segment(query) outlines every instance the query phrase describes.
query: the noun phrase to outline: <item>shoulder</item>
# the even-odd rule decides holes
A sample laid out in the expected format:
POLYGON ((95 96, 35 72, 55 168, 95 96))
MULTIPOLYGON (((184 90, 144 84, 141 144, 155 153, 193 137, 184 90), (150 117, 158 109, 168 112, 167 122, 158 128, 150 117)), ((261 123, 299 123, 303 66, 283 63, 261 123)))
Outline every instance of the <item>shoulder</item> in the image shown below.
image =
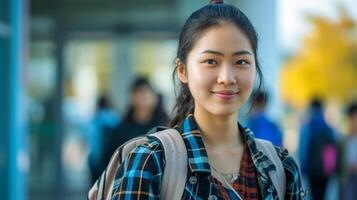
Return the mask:
POLYGON ((285 192, 285 199, 303 199, 305 193, 303 189, 302 180, 298 164, 293 157, 289 154, 287 150, 273 145, 270 141, 259 139, 254 139, 255 143, 257 146, 257 151, 255 159, 262 166, 267 170, 271 170, 274 165, 276 169, 279 170, 278 177, 281 177, 281 175, 285 176, 286 183, 285 192), (280 174, 281 171, 283 174, 280 174))
POLYGON ((281 160, 285 170, 288 170, 295 173, 299 173, 299 167, 295 159, 289 153, 287 149, 274 146, 276 151, 278 155, 281 160))
POLYGON ((150 138, 147 142, 144 143, 139 145, 131 151, 128 155, 126 159, 129 168, 140 168, 155 167, 159 167, 163 165, 163 161, 164 157, 163 149, 159 141, 154 138, 150 138))
MULTIPOLYGON (((127 143, 126 145, 122 146, 118 149, 123 160, 118 169, 116 175, 116 180, 124 177, 128 178, 132 178, 132 176, 137 176, 131 172, 143 172, 147 173, 160 175, 163 171, 164 157, 163 149, 161 146, 160 142, 153 138, 149 138, 149 140, 141 144, 137 144, 135 148, 129 146, 134 145, 138 141, 133 141, 131 144, 127 143), (129 153, 123 153, 127 151, 129 153), (133 148, 132 150, 129 149, 133 148)), ((149 179, 151 177, 146 177, 149 179)))
POLYGON ((295 159, 289 153, 286 149, 277 147, 275 146, 276 151, 282 162, 282 164, 284 168, 286 179, 286 197, 293 197, 293 199, 304 199, 304 198, 306 194, 304 188, 303 189, 302 179, 299 166, 295 159))
POLYGON ((123 162, 117 170, 116 173, 112 191, 113 190, 112 199, 148 199, 152 197, 159 198, 159 190, 163 173, 163 159, 162 154, 163 150, 159 142, 154 139, 149 139, 148 141, 135 147, 126 157, 123 162))

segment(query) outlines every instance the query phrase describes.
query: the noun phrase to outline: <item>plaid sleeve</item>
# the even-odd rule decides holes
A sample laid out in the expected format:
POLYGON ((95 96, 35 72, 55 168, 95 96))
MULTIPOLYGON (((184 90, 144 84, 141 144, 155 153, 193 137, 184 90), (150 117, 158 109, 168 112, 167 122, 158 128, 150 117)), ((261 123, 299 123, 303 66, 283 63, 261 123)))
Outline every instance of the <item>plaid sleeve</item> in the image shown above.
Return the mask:
POLYGON ((115 180, 113 185, 112 200, 123 199, 160 199, 160 188, 161 180, 163 172, 163 163, 162 154, 163 152, 159 142, 153 140, 139 146, 131 152, 118 169, 115 176, 115 180))
POLYGON ((299 168, 297 163, 294 158, 290 155, 289 154, 287 150, 285 149, 276 148, 279 156, 281 158, 283 166, 285 171, 286 179, 286 188, 285 199, 294 200, 298 200, 305 199, 305 191, 303 187, 302 180, 299 168))

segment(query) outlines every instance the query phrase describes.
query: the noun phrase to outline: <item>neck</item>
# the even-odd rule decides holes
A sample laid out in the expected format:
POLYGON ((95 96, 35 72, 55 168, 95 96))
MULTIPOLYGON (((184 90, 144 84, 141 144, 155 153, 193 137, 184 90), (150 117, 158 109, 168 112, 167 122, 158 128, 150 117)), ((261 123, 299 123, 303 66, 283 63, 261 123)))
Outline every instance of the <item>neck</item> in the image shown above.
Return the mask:
POLYGON ((237 123, 237 113, 229 115, 214 115, 199 109, 195 109, 194 114, 195 119, 201 130, 202 134, 206 147, 214 147, 212 148, 221 147, 223 148, 228 147, 237 147, 237 145, 242 144, 242 140, 239 136, 239 129, 237 123))

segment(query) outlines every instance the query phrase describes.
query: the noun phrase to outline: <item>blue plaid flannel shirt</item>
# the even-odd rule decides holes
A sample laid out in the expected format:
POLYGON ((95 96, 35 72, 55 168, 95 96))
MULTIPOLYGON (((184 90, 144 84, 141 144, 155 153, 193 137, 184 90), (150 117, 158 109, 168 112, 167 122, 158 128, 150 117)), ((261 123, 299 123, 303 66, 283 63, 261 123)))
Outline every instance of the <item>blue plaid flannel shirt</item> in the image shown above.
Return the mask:
MULTIPOLYGON (((148 142, 139 146, 132 152, 128 156, 117 170, 112 193, 112 200, 123 199, 160 199, 160 189, 162 180, 164 165, 164 153, 161 145, 157 140, 151 139, 148 142)), ((221 199, 218 189, 211 176, 211 168, 209 164, 208 158, 199 128, 192 114, 187 116, 184 121, 176 127, 181 133, 187 149, 188 161, 188 170, 187 179, 182 199, 221 199)), ((268 175, 269 170, 275 170, 275 166, 266 155, 257 150, 254 140, 254 135, 249 129, 244 128, 238 123, 241 132, 247 143, 253 161, 258 172, 258 180, 261 199, 278 199, 277 191, 268 175)), ((305 199, 305 192, 303 189, 302 182, 298 166, 294 159, 290 156, 286 150, 276 148, 278 154, 281 159, 286 175, 286 190, 285 199, 297 200, 301 199, 305 199)))

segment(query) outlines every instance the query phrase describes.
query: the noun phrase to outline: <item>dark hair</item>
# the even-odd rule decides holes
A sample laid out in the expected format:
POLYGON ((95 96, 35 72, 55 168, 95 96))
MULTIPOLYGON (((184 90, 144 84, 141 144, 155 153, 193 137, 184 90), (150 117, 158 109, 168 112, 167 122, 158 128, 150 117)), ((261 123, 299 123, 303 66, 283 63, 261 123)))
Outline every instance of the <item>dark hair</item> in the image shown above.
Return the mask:
POLYGON ((254 99, 253 106, 265 106, 267 103, 269 99, 268 98, 268 94, 264 91, 258 91, 254 93, 254 97, 255 97, 254 99))
MULTIPOLYGON (((158 101, 153 111, 150 123, 155 123, 158 125, 166 125, 168 120, 168 117, 163 106, 163 102, 162 95, 156 92, 152 86, 147 78, 143 77, 137 77, 133 82, 131 86, 131 91, 132 93, 141 88, 145 87, 151 90, 154 94, 158 96, 158 101)), ((125 116, 123 121, 127 121, 132 122, 134 121, 134 108, 131 104, 125 116)))
POLYGON ((153 89, 149 81, 149 80, 144 77, 137 77, 134 81, 131 86, 131 92, 133 92, 138 89, 142 87, 147 87, 152 90, 153 90, 153 89))
POLYGON ((315 111, 321 111, 323 108, 323 102, 320 98, 316 97, 314 98, 313 98, 310 104, 310 108, 314 110, 315 111))
MULTIPOLYGON (((191 14, 185 23, 180 33, 179 42, 177 53, 177 58, 182 64, 186 64, 187 57, 196 42, 204 31, 213 26, 216 26, 227 22, 236 25, 246 36, 250 42, 255 58, 256 68, 259 81, 258 90, 262 88, 263 77, 257 57, 257 52, 258 38, 255 29, 245 14, 237 8, 231 5, 224 4, 223 1, 210 1, 211 4, 205 6, 191 14)), ((194 108, 194 101, 187 84, 179 83, 179 93, 178 95, 175 87, 176 98, 177 96, 176 103, 173 109, 174 115, 169 126, 173 127, 184 119, 186 115, 192 112, 194 108)), ((174 84, 176 81, 176 71, 178 67, 177 63, 173 73, 174 84)))
POLYGON ((352 117, 353 114, 357 113, 357 102, 354 102, 350 104, 347 109, 347 113, 349 117, 352 117))
MULTIPOLYGON (((154 93, 154 91, 148 79, 144 77, 138 76, 132 83, 130 89, 131 94, 132 94, 136 91, 141 88, 146 87, 153 91, 154 93)), ((134 106, 131 104, 128 109, 124 118, 124 121, 132 121, 135 119, 133 118, 134 112, 134 106)))

